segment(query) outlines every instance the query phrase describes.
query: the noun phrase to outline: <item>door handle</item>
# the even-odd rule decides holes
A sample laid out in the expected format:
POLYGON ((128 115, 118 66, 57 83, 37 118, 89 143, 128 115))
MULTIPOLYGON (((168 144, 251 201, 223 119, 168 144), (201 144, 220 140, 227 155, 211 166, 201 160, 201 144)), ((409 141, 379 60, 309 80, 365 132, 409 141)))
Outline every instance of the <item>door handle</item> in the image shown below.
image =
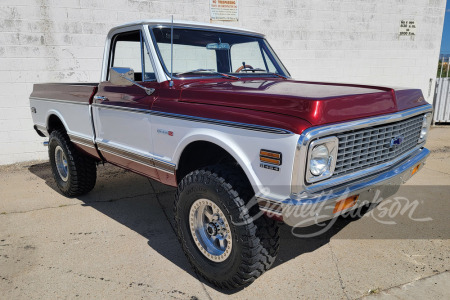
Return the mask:
POLYGON ((95 101, 96 100, 105 101, 109 101, 107 97, 103 96, 94 96, 95 101))

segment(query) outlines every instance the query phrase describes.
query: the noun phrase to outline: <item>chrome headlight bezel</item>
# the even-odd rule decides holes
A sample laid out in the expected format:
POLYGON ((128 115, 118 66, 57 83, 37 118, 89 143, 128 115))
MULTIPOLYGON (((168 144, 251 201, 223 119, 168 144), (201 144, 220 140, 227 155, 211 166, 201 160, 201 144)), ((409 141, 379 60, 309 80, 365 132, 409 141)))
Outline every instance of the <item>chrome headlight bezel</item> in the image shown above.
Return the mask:
POLYGON ((337 155, 339 142, 337 137, 331 136, 333 137, 329 137, 318 139, 313 141, 309 144, 307 160, 306 177, 306 182, 311 183, 317 182, 332 177, 336 164, 337 155), (318 175, 314 175, 311 171, 312 164, 311 162, 314 157, 312 157, 313 151, 316 147, 320 147, 321 146, 325 146, 328 151, 328 159, 327 163, 326 168, 323 172, 318 175))
POLYGON ((431 113, 427 113, 423 115, 423 121, 422 126, 419 137, 418 142, 418 144, 425 142, 427 138, 430 128, 432 119, 432 115, 431 113))

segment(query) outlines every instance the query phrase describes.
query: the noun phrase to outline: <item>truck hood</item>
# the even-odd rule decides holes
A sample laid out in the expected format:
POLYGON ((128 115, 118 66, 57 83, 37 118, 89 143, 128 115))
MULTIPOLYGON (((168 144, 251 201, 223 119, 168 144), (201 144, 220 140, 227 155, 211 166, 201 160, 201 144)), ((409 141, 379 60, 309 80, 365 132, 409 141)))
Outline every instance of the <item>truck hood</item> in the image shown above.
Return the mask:
POLYGON ((235 81, 224 80, 218 81, 207 81, 188 83, 183 86, 180 101, 185 102, 195 103, 238 108, 275 113, 301 118, 313 125, 319 125, 391 113, 426 104, 420 89, 409 89, 334 83, 309 82, 278 79, 254 79, 244 80, 235 81))

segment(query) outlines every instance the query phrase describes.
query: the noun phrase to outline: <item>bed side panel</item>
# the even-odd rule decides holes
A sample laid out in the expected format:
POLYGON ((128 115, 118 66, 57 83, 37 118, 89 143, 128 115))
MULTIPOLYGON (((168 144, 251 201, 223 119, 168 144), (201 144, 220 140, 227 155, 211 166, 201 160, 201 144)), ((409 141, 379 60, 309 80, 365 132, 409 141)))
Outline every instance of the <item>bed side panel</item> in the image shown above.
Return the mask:
POLYGON ((94 132, 92 126, 89 102, 96 88, 95 84, 90 85, 70 84, 36 84, 30 97, 30 104, 34 123, 41 132, 47 133, 49 126, 49 120, 52 115, 57 116, 62 122, 72 142, 84 151, 98 158, 93 139, 94 132))

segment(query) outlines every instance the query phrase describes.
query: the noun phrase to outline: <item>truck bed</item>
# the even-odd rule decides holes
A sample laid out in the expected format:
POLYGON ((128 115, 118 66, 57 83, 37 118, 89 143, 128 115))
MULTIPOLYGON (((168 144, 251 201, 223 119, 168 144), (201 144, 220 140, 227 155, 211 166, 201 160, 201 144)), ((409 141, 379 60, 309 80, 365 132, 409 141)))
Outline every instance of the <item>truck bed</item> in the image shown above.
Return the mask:
POLYGON ((93 129, 89 106, 97 89, 98 83, 45 83, 34 85, 32 94, 30 96, 30 103, 33 121, 35 125, 34 127, 40 135, 49 135, 48 126, 54 126, 56 122, 61 122, 71 139, 81 141, 86 147, 85 151, 95 156, 96 152, 92 141, 93 137, 93 129))
POLYGON ((98 83, 43 83, 41 84, 35 84, 30 98, 40 99, 44 99, 52 101, 71 102, 83 102, 88 103, 93 99, 91 99, 98 86, 98 83))

